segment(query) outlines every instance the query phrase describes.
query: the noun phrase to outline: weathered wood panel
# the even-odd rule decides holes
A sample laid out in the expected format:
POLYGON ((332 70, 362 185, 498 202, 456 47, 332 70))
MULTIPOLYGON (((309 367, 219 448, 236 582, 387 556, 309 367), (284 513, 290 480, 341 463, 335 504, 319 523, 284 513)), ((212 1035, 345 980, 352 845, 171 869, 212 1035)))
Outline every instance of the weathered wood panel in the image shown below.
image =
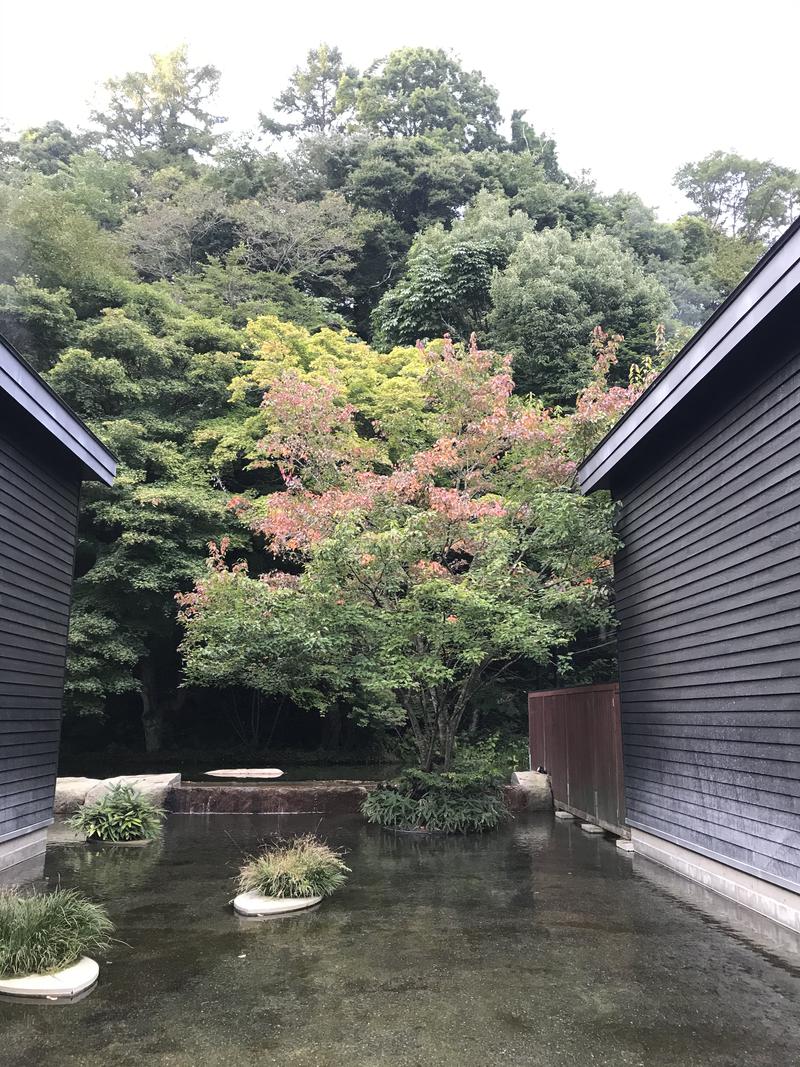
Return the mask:
POLYGON ((51 821, 60 728, 65 659, 79 501, 80 471, 76 462, 61 454, 62 450, 27 416, 0 401, 0 631, 0 840, 17 836, 51 821))
POLYGON ((615 562, 627 824, 663 837, 791 889, 800 891, 800 452, 800 356, 783 337, 764 359, 757 349, 706 396, 705 415, 673 438, 681 444, 649 459, 612 489, 622 504, 618 530, 624 546, 615 562))
POLYGON ((615 683, 528 693, 530 751, 533 765, 543 767, 550 776, 554 800, 556 804, 617 833, 626 834, 622 772, 623 762, 620 740, 619 686, 615 683))

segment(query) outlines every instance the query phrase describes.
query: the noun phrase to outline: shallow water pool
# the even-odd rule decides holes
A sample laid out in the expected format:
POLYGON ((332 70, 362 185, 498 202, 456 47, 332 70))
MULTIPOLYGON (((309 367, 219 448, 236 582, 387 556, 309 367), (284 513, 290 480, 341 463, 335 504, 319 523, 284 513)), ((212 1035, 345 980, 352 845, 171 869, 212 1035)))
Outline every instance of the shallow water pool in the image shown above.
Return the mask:
POLYGON ((398 835, 365 826, 359 817, 192 816, 170 816, 163 844, 140 850, 90 850, 78 844, 51 845, 46 859, 45 884, 75 886, 109 906, 120 940, 101 962, 100 984, 85 1001, 71 1005, 0 1004, 0 1063, 5 1067, 104 1065, 339 1067, 485 1067, 493 1064, 712 1067, 749 1064, 782 1067, 800 1062, 800 974, 790 959, 755 946, 671 895, 638 862, 637 869, 607 841, 545 816, 520 817, 499 833, 463 839, 398 835), (228 905, 239 858, 271 834, 318 830, 332 843, 347 846, 353 873, 346 888, 312 912, 263 921, 236 919, 228 905))

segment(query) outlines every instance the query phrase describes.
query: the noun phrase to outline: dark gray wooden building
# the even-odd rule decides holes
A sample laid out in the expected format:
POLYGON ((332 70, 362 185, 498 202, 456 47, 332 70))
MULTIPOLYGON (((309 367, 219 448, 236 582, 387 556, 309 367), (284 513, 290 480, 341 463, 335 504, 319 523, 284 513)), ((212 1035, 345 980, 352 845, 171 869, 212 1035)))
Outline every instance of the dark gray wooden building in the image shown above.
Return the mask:
POLYGON ((65 661, 81 481, 89 477, 111 484, 115 474, 115 458, 9 344, 0 337, 0 870, 43 851, 46 826, 51 822, 58 753, 65 661))
POLYGON ((800 927, 800 832, 800 380, 800 223, 789 229, 586 460, 578 474, 583 492, 608 488, 620 505, 618 528, 623 545, 615 564, 626 810, 635 850, 676 868, 781 921, 800 927))

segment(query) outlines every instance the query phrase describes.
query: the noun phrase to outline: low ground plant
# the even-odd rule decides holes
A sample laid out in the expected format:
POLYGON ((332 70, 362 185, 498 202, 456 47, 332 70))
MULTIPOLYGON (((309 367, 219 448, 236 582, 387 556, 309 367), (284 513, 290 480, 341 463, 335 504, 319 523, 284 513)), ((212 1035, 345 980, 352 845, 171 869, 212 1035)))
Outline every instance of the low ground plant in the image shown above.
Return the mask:
POLYGON ((460 833, 478 832, 495 828, 509 814, 502 792, 502 779, 494 774, 468 769, 439 773, 407 769, 395 780, 385 783, 367 796, 362 806, 362 812, 369 822, 396 829, 460 833))
POLYGON ((0 978, 52 973, 69 966, 88 953, 106 950, 113 926, 104 909, 73 891, 60 889, 50 893, 25 895, 13 890, 0 890, 0 978))
POLYGON ((350 870, 343 862, 341 852, 332 848, 313 835, 306 835, 287 841, 279 841, 264 848, 259 854, 248 859, 240 870, 238 884, 241 892, 253 892, 269 897, 279 898, 329 896, 344 884, 350 870))
POLYGON ((125 842, 155 839, 161 834, 165 813, 148 798, 129 785, 116 784, 99 800, 90 804, 84 804, 69 820, 71 827, 85 834, 87 840, 96 840, 106 842, 125 842))

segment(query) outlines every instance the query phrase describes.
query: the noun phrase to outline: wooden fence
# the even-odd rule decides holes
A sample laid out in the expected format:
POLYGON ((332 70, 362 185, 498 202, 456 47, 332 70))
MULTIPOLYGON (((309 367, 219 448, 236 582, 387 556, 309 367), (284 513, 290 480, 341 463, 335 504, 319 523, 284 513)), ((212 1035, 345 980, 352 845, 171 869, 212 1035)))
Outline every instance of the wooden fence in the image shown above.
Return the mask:
POLYGON ((623 836, 630 836, 625 824, 622 747, 620 720, 619 687, 614 683, 528 693, 529 733, 532 767, 542 766, 550 776, 556 806, 623 836))

